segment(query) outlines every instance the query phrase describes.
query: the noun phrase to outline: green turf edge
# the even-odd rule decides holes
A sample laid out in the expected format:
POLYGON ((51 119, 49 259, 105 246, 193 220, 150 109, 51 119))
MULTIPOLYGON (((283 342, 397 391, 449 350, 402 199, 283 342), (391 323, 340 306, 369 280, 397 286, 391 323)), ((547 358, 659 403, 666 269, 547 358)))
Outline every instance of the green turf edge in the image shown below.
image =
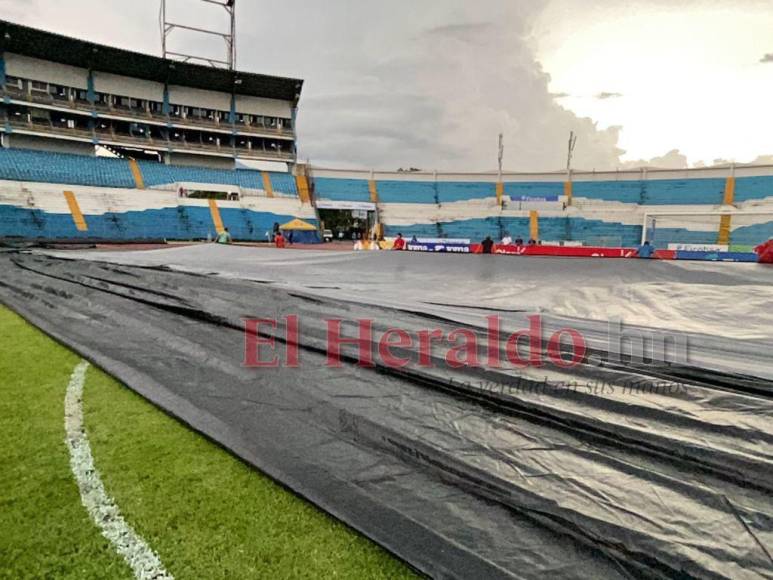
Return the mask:
POLYGON ((69 378, 79 357, 56 343, 9 310, 0 305, 0 578, 14 579, 35 578, 80 579, 133 578, 130 569, 101 535, 82 505, 77 487, 70 469, 64 429, 64 397, 69 378))
POLYGON ((96 368, 91 368, 87 375, 84 397, 86 425, 96 463, 108 491, 115 499, 127 519, 158 553, 168 570, 177 578, 410 578, 416 576, 407 567, 370 541, 288 491, 208 440, 157 409, 138 395, 96 368))
MULTIPOLYGON (((177 578, 355 578, 415 578, 412 571, 375 545, 168 416, 93 366, 87 375, 84 399, 86 426, 97 465, 109 493, 114 497, 128 521, 157 551, 167 567, 177 578)), ((64 395, 71 372, 80 358, 0 305, 0 508, 0 578, 132 578, 129 568, 104 539, 83 508, 69 466, 68 452, 64 442, 64 395)))

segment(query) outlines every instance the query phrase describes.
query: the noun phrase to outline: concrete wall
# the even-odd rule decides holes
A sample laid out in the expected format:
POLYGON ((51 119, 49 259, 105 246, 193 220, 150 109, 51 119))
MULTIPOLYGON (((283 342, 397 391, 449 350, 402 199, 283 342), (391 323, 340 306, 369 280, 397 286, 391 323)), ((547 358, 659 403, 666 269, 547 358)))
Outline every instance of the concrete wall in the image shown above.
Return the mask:
POLYGON ((296 198, 272 198, 256 196, 243 196, 240 201, 216 201, 214 211, 209 200, 179 198, 174 191, 84 187, 80 186, 0 181, 0 238, 136 240, 151 239, 196 240, 216 236, 218 218, 237 240, 265 241, 266 230, 271 230, 275 222, 284 223, 296 217, 315 223, 315 212, 308 204, 304 205, 296 198), (74 210, 64 191, 71 192, 76 205, 74 210), (82 229, 78 227, 78 213, 83 214, 82 229))
MULTIPOLYGON (((506 233, 528 239, 531 219, 538 219, 540 239, 547 241, 580 241, 588 245, 631 246, 641 241, 646 216, 654 216, 656 223, 653 241, 660 248, 671 242, 710 244, 717 243, 752 245, 773 237, 773 166, 744 167, 677 171, 640 171, 573 174, 569 183, 565 174, 504 174, 499 184, 497 174, 359 172, 309 168, 315 200, 375 202, 384 233, 479 240, 489 235, 498 239, 506 233)), ((107 207, 86 205, 84 216, 111 216, 111 224, 125 223, 123 231, 104 223, 105 232, 113 231, 119 239, 166 231, 165 237, 206 237, 206 209, 201 201, 176 199, 177 184, 196 190, 196 184, 209 184, 215 189, 231 186, 243 194, 241 202, 222 202, 225 214, 252 216, 247 221, 236 219, 235 228, 249 239, 260 239, 264 222, 282 221, 287 215, 315 219, 314 208, 302 203, 295 179, 288 173, 234 170, 229 167, 209 167, 191 156, 183 166, 139 161, 135 170, 127 160, 0 149, 0 178, 17 183, 0 191, 0 202, 6 217, 5 235, 35 236, 72 230, 72 220, 63 208, 62 190, 74 187, 89 199, 91 195, 82 185, 97 187, 100 200, 111 199, 107 207), (68 217, 68 228, 47 229, 40 224, 46 214, 68 217), (27 190, 40 201, 31 206, 19 192, 27 190), (166 190, 153 192, 130 189, 136 186, 166 190), (180 225, 188 222, 200 224, 192 227, 180 225)), ((103 218, 93 218, 95 225, 103 218)))
POLYGON ((641 239, 646 215, 657 215, 653 243, 661 248, 672 242, 710 244, 722 242, 720 212, 736 212, 728 221, 727 243, 750 245, 773 237, 773 166, 738 166, 675 171, 643 170, 620 172, 577 172, 569 176, 565 173, 519 174, 504 173, 500 185, 497 174, 367 172, 312 168, 316 199, 335 201, 377 201, 381 221, 388 236, 397 234, 479 240, 489 235, 498 239, 506 233, 528 239, 531 213, 536 212, 540 227, 540 239, 552 241, 580 241, 589 245, 637 245, 641 239))
POLYGON ((88 69, 80 68, 10 53, 5 53, 4 56, 7 75, 43 82, 52 83, 84 90, 88 88, 88 69))
POLYGON ((182 165, 192 167, 203 167, 216 169, 233 170, 235 167, 235 162, 233 158, 181 153, 167 153, 169 164, 182 165))
POLYGON ((13 133, 7 136, 8 146, 16 148, 46 151, 91 156, 95 156, 95 146, 91 143, 67 140, 63 139, 41 137, 30 135, 25 135, 13 133))

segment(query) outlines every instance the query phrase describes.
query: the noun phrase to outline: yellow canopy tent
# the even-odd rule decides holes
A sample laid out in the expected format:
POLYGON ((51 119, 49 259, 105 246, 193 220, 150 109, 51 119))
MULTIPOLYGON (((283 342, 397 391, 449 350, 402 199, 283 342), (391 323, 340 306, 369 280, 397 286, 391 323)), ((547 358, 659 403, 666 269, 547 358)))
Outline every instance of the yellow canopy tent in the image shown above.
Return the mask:
POLYGON ((292 243, 308 243, 313 244, 322 243, 316 226, 300 219, 296 218, 280 226, 280 229, 285 237, 292 243))
POLYGON ((296 218, 280 226, 280 230, 297 230, 308 231, 317 230, 316 226, 297 218, 296 218))

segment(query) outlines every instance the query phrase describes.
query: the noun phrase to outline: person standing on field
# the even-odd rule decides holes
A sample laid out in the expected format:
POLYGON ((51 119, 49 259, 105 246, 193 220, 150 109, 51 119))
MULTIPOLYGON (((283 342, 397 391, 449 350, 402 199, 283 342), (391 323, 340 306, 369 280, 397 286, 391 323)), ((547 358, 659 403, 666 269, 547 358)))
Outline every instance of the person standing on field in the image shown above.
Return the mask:
POLYGON ((227 227, 223 231, 219 233, 215 241, 219 244, 224 244, 228 245, 232 243, 232 237, 227 227))

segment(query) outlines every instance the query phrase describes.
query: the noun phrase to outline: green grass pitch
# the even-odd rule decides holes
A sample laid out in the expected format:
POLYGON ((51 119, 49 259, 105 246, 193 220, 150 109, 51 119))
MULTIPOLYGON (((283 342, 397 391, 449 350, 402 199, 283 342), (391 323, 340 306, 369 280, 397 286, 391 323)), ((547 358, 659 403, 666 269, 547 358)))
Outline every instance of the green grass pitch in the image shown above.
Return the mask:
MULTIPOLYGON (((410 578, 414 573, 383 550, 171 418, 93 366, 88 371, 84 391, 85 425, 96 463, 106 487, 129 523, 151 545, 174 578, 410 578)), ((132 572, 91 521, 81 502, 70 468, 64 437, 64 396, 69 377, 80 357, 59 345, 6 309, 0 307, 0 546, 0 578, 132 578, 132 572)))

